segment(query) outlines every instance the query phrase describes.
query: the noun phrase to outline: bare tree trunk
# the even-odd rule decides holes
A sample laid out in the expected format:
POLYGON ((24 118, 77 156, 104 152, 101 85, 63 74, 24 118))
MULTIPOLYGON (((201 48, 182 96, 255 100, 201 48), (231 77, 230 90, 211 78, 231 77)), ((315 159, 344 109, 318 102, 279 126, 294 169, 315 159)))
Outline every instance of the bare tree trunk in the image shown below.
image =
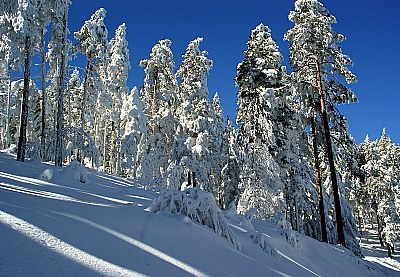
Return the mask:
POLYGON ((314 157, 314 165, 316 177, 316 183, 318 191, 319 209, 320 216, 321 222, 321 231, 322 241, 324 242, 328 242, 326 228, 326 223, 324 207, 324 201, 323 196, 322 183, 321 172, 319 162, 318 150, 316 134, 316 126, 314 118, 312 118, 312 123, 311 121, 312 129, 312 141, 314 157))
POLYGON ((31 63, 30 57, 31 39, 29 35, 26 35, 25 39, 24 68, 24 85, 22 99, 20 123, 20 132, 18 141, 17 158, 18 161, 24 162, 25 158, 26 142, 27 138, 26 137, 29 104, 28 102, 29 98, 30 66, 30 61, 31 63))
POLYGON ((188 177, 187 175, 188 181, 188 186, 189 188, 192 184, 191 173, 192 172, 188 171, 188 177))
POLYGON ((45 61, 45 47, 44 32, 44 28, 42 28, 41 33, 41 40, 42 54, 41 61, 42 93, 42 105, 41 132, 41 152, 40 150, 42 160, 45 159, 46 155, 45 135, 46 121, 46 92, 45 61))
POLYGON ((391 247, 389 243, 386 243, 388 255, 389 258, 393 258, 392 257, 391 247))
POLYGON ((192 181, 193 185, 193 187, 196 187, 197 185, 195 177, 195 172, 192 172, 193 183, 192 181))
POLYGON ((331 140, 330 130, 328 120, 327 114, 325 106, 325 99, 324 94, 322 88, 322 84, 320 68, 318 60, 316 62, 317 76, 318 85, 318 89, 320 104, 320 109, 322 117, 323 123, 326 146, 330 171, 331 180, 332 184, 335 206, 335 210, 337 225, 338 239, 340 244, 346 247, 346 242, 345 240, 343 222, 341 210, 340 198, 335 166, 331 140))

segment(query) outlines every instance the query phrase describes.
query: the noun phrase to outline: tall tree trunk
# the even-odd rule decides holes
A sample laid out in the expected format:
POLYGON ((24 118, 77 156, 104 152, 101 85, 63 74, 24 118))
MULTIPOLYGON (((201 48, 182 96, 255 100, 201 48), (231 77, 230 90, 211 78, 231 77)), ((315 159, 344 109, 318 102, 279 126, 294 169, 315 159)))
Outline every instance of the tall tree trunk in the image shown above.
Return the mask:
POLYGON ((67 30, 67 11, 64 11, 63 24, 63 30, 62 45, 63 49, 61 50, 60 57, 59 73, 58 80, 58 100, 57 107, 58 105, 57 114, 56 140, 55 161, 55 165, 61 167, 62 167, 62 153, 63 145, 62 141, 63 119, 63 107, 64 85, 64 81, 65 63, 66 59, 65 54, 65 50, 67 30))
POLYGON ((42 93, 42 98, 41 129, 41 152, 40 150, 42 160, 45 159, 46 155, 45 135, 46 121, 46 87, 45 66, 45 47, 44 32, 44 28, 42 28, 41 33, 41 40, 42 54, 41 61, 42 93))
POLYGON ((30 64, 31 60, 30 59, 31 39, 29 35, 25 35, 25 42, 24 65, 24 86, 23 90, 21 110, 20 125, 17 154, 17 160, 23 162, 24 162, 25 158, 26 143, 27 139, 26 136, 28 116, 29 102, 28 104, 29 96, 30 68, 30 64))
POLYGON ((318 191, 319 209, 320 216, 321 222, 321 231, 322 241, 324 242, 328 242, 327 235, 326 226, 326 222, 324 204, 322 185, 322 182, 320 166, 318 153, 318 149, 316 133, 316 127, 315 120, 313 117, 311 122, 312 128, 312 141, 314 157, 314 164, 316 179, 316 183, 318 191))
POLYGON ((324 130, 325 139, 331 178, 333 192, 335 205, 335 212, 337 224, 338 239, 340 244, 342 244, 345 248, 346 244, 344 233, 344 228, 341 210, 340 198, 335 166, 331 140, 330 130, 328 120, 325 104, 325 99, 322 87, 321 73, 320 68, 319 61, 316 61, 317 76, 318 86, 319 99, 320 103, 320 109, 322 117, 324 130))

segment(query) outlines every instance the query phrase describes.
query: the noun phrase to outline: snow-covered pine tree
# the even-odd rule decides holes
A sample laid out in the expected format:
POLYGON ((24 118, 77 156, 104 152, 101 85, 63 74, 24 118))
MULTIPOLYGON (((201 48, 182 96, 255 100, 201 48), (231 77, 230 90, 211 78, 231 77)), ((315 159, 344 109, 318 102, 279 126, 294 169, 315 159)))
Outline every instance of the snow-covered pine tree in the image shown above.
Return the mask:
POLYGON ((125 24, 121 24, 115 32, 115 36, 110 42, 110 60, 107 69, 108 73, 109 87, 113 101, 111 118, 115 126, 115 138, 113 139, 114 145, 110 145, 112 150, 113 148, 111 162, 112 164, 113 174, 120 174, 121 152, 121 146, 120 142, 121 136, 121 121, 120 123, 122 105, 122 101, 127 98, 128 93, 127 80, 130 67, 128 44, 126 37, 126 28, 125 24))
POLYGON ((244 53, 245 59, 237 66, 236 84, 239 88, 237 99, 238 106, 237 123, 239 127, 238 142, 240 149, 239 157, 242 169, 241 174, 241 186, 244 190, 238 205, 238 212, 244 213, 251 208, 257 208, 260 218, 273 218, 276 212, 283 212, 283 198, 284 186, 280 179, 279 172, 279 166, 273 158, 276 147, 276 141, 272 129, 273 123, 272 111, 275 105, 273 97, 275 89, 280 89, 281 84, 277 81, 282 73, 279 69, 282 57, 277 46, 271 37, 270 28, 261 24, 252 31, 247 44, 247 49, 244 53))
POLYGON ((207 51, 201 51, 199 47, 203 39, 199 37, 189 43, 183 56, 184 59, 176 75, 181 78, 179 90, 179 96, 181 100, 181 104, 179 107, 179 119, 183 127, 183 132, 186 139, 184 143, 187 150, 182 161, 183 166, 188 174, 188 182, 197 187, 197 185, 206 190, 211 191, 212 187, 209 176, 211 167, 210 144, 210 136, 212 120, 207 81, 207 76, 212 67, 212 61, 207 58, 207 51))
POLYGON ((77 143, 80 127, 81 126, 80 121, 82 94, 82 87, 80 74, 78 69, 74 68, 68 79, 67 86, 65 91, 65 95, 64 99, 65 105, 63 105, 64 109, 65 129, 66 149, 66 153, 67 161, 71 161, 72 159, 76 159, 76 155, 75 151, 78 147, 77 143))
POLYGON ((35 0, 24 0, 19 2, 16 4, 11 4, 7 5, 14 17, 13 27, 14 31, 21 33, 22 41, 17 41, 14 43, 22 44, 24 49, 24 88, 22 96, 21 118, 20 122, 17 153, 17 160, 24 162, 25 157, 27 138, 26 136, 27 132, 29 102, 29 94, 31 58, 34 53, 34 47, 36 44, 36 39, 40 37, 37 26, 39 14, 38 13, 38 2, 35 0))
POLYGON ((344 230, 345 228, 343 221, 340 202, 340 196, 335 165, 335 157, 332 144, 329 124, 338 119, 335 110, 335 105, 356 101, 356 97, 351 90, 338 81, 337 75, 344 77, 348 83, 357 81, 356 76, 346 67, 353 64, 351 59, 342 53, 341 48, 336 44, 343 41, 346 37, 333 31, 331 25, 337 22, 335 17, 329 14, 328 10, 317 0, 296 0, 295 5, 295 10, 290 12, 289 19, 295 24, 285 35, 284 39, 290 41, 290 63, 293 70, 292 77, 298 85, 299 98, 305 111, 314 119, 315 123, 323 126, 324 141, 329 167, 334 199, 338 238, 339 243, 346 245, 344 230), (315 118, 314 110, 318 111, 319 116, 315 118))
POLYGON ((81 115, 81 124, 78 142, 78 160, 84 162, 85 149, 84 145, 91 145, 92 151, 86 153, 92 161, 97 159, 97 150, 93 146, 94 142, 93 131, 90 137, 89 132, 94 129, 94 125, 95 111, 98 97, 96 87, 97 87, 96 82, 97 76, 99 75, 100 65, 104 65, 107 54, 108 46, 107 35, 108 37, 108 31, 104 23, 104 20, 106 16, 106 10, 102 7, 92 15, 90 19, 86 21, 79 31, 74 33, 74 36, 78 43, 76 50, 86 55, 87 63, 85 70, 85 76, 83 84, 83 89, 81 115))
POLYGON ((224 205, 223 197, 222 176, 221 176, 223 167, 228 159, 224 155, 228 155, 229 142, 225 134, 226 125, 226 121, 224 117, 223 112, 218 93, 215 93, 212 102, 211 110, 212 120, 212 125, 211 125, 209 147, 211 159, 211 169, 210 180, 213 192, 217 202, 220 206, 222 209, 224 205))
POLYGON ((397 146, 392 143, 384 128, 379 139, 373 142, 370 141, 368 137, 360 144, 359 148, 360 154, 364 163, 361 166, 366 176, 363 188, 367 196, 365 205, 366 211, 370 211, 376 219, 378 235, 381 245, 387 247, 389 257, 391 256, 394 245, 394 241, 399 239, 400 221, 399 185, 400 181, 398 173, 398 168, 399 162, 397 152, 397 146))
POLYGON ((228 118, 227 124, 225 128, 223 136, 224 146, 221 152, 221 160, 222 164, 221 175, 221 181, 220 190, 222 190, 220 198, 219 204, 222 209, 228 209, 233 202, 236 206, 239 195, 240 169, 237 158, 237 150, 236 137, 237 133, 230 120, 228 118))
POLYGON ((121 118, 121 174, 126 177, 132 178, 136 178, 136 171, 138 167, 137 154, 138 156, 138 146, 142 138, 145 137, 147 131, 146 126, 147 120, 144 111, 144 105, 139 96, 138 90, 135 86, 131 91, 129 95, 123 95, 122 103, 121 118))
POLYGON ((147 133, 141 139, 138 151, 138 164, 137 174, 146 184, 166 187, 166 181, 168 177, 170 165, 176 162, 171 160, 172 154, 175 150, 177 138, 180 132, 179 122, 175 115, 178 102, 177 92, 178 87, 174 72, 175 65, 172 52, 170 48, 171 44, 171 40, 165 39, 160 41, 153 47, 149 58, 141 61, 140 64, 144 69, 145 72, 144 85, 141 91, 141 96, 145 106, 145 114, 147 117, 147 133))
POLYGON ((4 146, 8 148, 10 144, 16 142, 11 142, 12 139, 11 134, 11 129, 15 129, 16 126, 11 125, 12 96, 12 75, 13 71, 22 71, 22 65, 24 61, 24 48, 26 23, 23 17, 24 13, 18 11, 21 10, 20 3, 16 1, 4 1, 0 6, 0 51, 0 55, 3 62, 2 67, 2 84, 6 91, 7 96, 4 100, 5 121, 4 130, 5 139, 4 146))
POLYGON ((70 0, 52 0, 51 19, 53 23, 52 28, 52 37, 48 47, 51 49, 53 60, 56 64, 57 78, 56 84, 57 90, 57 101, 56 124, 55 153, 55 165, 61 167, 63 162, 63 150, 64 146, 63 141, 63 112, 64 92, 65 74, 67 66, 67 35, 69 31, 67 27, 68 17, 68 12, 70 0))

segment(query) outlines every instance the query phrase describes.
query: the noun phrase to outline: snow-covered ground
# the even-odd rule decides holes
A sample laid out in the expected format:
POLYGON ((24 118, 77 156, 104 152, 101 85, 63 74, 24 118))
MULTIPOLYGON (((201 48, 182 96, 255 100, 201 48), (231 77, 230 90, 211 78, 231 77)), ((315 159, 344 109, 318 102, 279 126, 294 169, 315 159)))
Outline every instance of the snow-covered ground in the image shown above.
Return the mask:
POLYGON ((301 236, 301 244, 297 249, 289 244, 279 230, 271 223, 258 220, 252 222, 261 240, 265 240, 270 247, 268 253, 255 244, 246 225, 241 224, 241 219, 237 217, 230 219, 229 224, 241 246, 241 250, 236 249, 224 238, 220 237, 209 228, 193 222, 186 216, 162 212, 155 214, 146 209, 159 194, 144 189, 141 185, 133 181, 110 176, 88 169, 81 173, 78 169, 55 168, 51 165, 34 162, 16 162, 15 157, 0 152, 0 276, 192 276, 389 276, 400 276, 399 254, 392 260, 385 259, 375 239, 363 240, 365 260, 360 259, 338 246, 320 243, 310 238, 301 236), (86 183, 79 182, 79 178, 86 183))

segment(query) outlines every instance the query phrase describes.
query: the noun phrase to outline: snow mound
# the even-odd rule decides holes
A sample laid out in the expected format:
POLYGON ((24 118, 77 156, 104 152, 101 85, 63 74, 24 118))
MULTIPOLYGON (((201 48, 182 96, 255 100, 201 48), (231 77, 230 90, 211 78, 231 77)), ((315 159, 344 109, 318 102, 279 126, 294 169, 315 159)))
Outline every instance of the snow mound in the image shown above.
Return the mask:
POLYGON ((241 250, 241 245, 228 225, 228 223, 221 210, 217 205, 213 195, 198 188, 191 188, 184 191, 172 190, 166 191, 160 194, 160 195, 148 208, 148 210, 154 213, 161 211, 166 211, 175 214, 182 214, 188 217, 193 221, 209 227, 214 230, 214 232, 220 236, 225 238, 237 249, 241 250))
POLYGON ((63 173, 70 177, 71 178, 78 181, 82 183, 89 183, 89 179, 86 172, 85 167, 81 165, 78 161, 74 160, 63 170, 63 173))
POLYGON ((53 175, 53 170, 49 168, 47 169, 45 169, 40 175, 40 177, 42 180, 49 181, 52 179, 53 175))

